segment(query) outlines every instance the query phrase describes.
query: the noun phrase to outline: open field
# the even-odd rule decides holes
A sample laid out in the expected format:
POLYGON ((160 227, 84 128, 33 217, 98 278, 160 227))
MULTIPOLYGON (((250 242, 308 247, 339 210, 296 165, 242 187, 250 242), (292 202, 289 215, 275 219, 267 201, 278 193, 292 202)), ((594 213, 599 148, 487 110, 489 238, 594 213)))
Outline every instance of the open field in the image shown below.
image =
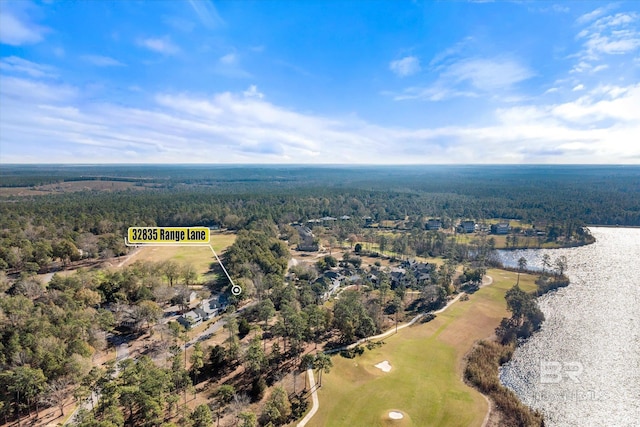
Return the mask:
MULTIPOLYGON (((210 248, 206 246, 144 246, 137 249, 137 252, 126 261, 123 265, 128 265, 136 261, 163 262, 171 260, 175 261, 180 264, 186 265, 190 264, 194 266, 199 276, 199 280, 206 280, 212 278, 210 271, 211 264, 216 262, 210 248)), ((212 231, 210 237, 210 243, 218 255, 221 256, 222 251, 234 243, 237 234, 227 231, 212 231)))
MULTIPOLYGON (((411 255, 409 255, 404 257, 398 256, 400 258, 414 259, 421 262, 426 262, 435 264, 439 266, 444 263, 444 259, 440 257, 426 257, 411 255)), ((369 250, 373 252, 377 252, 381 253, 379 248, 379 244, 375 243, 359 242, 365 250, 369 250)), ((384 252, 384 256, 391 256, 395 254, 391 251, 387 250, 384 252)), ((364 258, 372 260, 371 265, 378 259, 381 261, 383 260, 378 258, 365 257, 364 258)))
POLYGON ((483 222, 490 225, 493 224, 505 223, 509 223, 510 227, 514 228, 515 227, 519 227, 523 229, 528 229, 532 228, 532 224, 524 222, 520 220, 514 219, 507 220, 507 219, 496 218, 493 218, 482 221, 483 222))
MULTIPOLYGON (((337 356, 331 357, 334 365, 331 373, 323 376, 323 385, 319 392, 320 407, 318 412, 312 419, 308 426, 481 426, 487 411, 487 402, 480 393, 463 383, 464 357, 477 340, 490 336, 503 317, 507 316, 504 294, 515 282, 517 274, 495 269, 488 272, 494 279, 494 283, 470 296, 469 301, 457 302, 431 322, 403 329, 397 334, 385 339, 385 344, 354 359, 348 359, 337 356), (400 422, 388 419, 389 410, 400 410, 406 415, 400 422), (388 360, 392 368, 390 372, 384 373, 373 365, 388 360)), ((533 276, 521 275, 521 287, 526 290, 534 290, 533 276)))
POLYGON ((83 181, 70 181, 31 187, 0 187, 0 196, 32 196, 85 191, 121 191, 131 189, 138 189, 142 190, 148 187, 140 185, 135 182, 99 180, 87 180, 83 181))

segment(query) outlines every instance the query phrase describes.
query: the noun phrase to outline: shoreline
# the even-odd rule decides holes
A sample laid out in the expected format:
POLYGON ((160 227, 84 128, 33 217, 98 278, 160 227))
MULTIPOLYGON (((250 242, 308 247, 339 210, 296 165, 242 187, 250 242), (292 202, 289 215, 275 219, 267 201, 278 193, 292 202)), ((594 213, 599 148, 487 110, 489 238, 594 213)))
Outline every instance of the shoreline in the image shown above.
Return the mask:
MULTIPOLYGON (((470 381, 467 377, 467 370, 470 366, 469 359, 478 348, 480 346, 491 346, 498 347, 501 352, 500 357, 496 357, 490 363, 496 370, 496 377, 498 386, 504 388, 506 393, 518 404, 526 408, 530 414, 541 416, 541 425, 544 425, 544 415, 538 411, 523 403, 516 393, 500 381, 499 370, 502 366, 510 361, 522 341, 518 340, 511 344, 505 345, 499 342, 495 334, 478 341, 474 344, 465 357, 467 361, 465 367, 464 382, 482 394, 489 403, 487 413, 482 423, 482 427, 486 427, 501 426, 505 416, 505 414, 496 401, 492 396, 484 391, 476 384, 470 381)), ((558 286, 550 286, 546 287, 540 293, 538 285, 535 297, 536 300, 540 297, 559 288, 569 286, 571 283, 567 277, 563 276, 565 280, 557 282, 558 286)), ((506 271, 517 271, 517 269, 503 268, 500 268, 506 271)), ((532 337, 537 333, 535 331, 525 338, 528 339, 532 337)), ((524 273, 533 275, 536 273, 529 270, 524 273)))

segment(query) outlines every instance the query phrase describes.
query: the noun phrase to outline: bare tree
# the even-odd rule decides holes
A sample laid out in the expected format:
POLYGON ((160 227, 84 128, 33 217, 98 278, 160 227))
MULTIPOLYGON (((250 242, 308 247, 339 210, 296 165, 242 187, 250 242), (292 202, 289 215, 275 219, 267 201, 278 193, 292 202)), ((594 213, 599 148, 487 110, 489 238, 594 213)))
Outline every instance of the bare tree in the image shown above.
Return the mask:
POLYGON ((60 417, 64 416, 64 410, 65 402, 68 396, 68 387, 71 382, 68 378, 65 377, 54 380, 46 386, 46 392, 43 398, 43 402, 52 406, 57 406, 61 412, 60 417))
POLYGON ((235 425, 237 425, 239 418, 240 413, 249 405, 250 399, 248 395, 244 393, 234 393, 233 399, 231 403, 231 407, 234 415, 235 420, 235 425))
POLYGON ((558 271, 558 275, 562 276, 567 267, 567 260, 566 256, 563 255, 558 257, 555 261, 555 265, 558 271))
POLYGON ((544 254, 542 258, 542 264, 543 268, 542 275, 544 276, 546 272, 547 269, 551 267, 550 255, 548 254, 544 254))

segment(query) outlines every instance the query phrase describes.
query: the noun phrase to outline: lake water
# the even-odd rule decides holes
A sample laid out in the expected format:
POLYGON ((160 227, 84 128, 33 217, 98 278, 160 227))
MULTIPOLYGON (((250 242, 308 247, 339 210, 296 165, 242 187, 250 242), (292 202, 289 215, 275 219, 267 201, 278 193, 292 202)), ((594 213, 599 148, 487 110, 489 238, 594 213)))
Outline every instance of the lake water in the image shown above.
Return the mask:
POLYGON ((501 381, 516 392, 524 403, 544 413, 546 426, 640 426, 640 229, 610 228, 591 228, 591 232, 596 238, 596 243, 584 247, 550 250, 501 251, 500 256, 506 265, 517 266, 517 261, 522 255, 526 258, 530 267, 542 268, 541 257, 548 252, 552 261, 561 255, 566 255, 568 263, 567 274, 571 280, 571 285, 541 297, 538 302, 546 317, 542 329, 517 349, 512 360, 501 369, 501 381))

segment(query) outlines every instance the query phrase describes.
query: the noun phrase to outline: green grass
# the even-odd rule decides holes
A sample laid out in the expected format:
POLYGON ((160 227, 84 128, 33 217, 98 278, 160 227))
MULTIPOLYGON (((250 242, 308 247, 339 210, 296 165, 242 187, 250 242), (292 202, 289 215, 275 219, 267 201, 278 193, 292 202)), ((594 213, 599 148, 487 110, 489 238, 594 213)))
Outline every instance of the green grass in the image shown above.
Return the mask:
MULTIPOLYGON (((320 408, 308 426, 480 426, 487 411, 487 402, 480 393, 463 383, 464 357, 477 340, 490 336, 503 317, 507 316, 504 294, 515 283, 516 277, 515 273, 491 269, 488 274, 494 278, 494 284, 471 295, 469 301, 456 303, 429 323, 403 329, 397 334, 385 339, 385 345, 364 353, 360 358, 348 359, 337 356, 332 357, 334 366, 330 374, 325 374, 319 394, 320 408), (388 420, 387 413, 393 409, 402 411, 406 417, 401 421, 388 420), (384 373, 373 365, 387 359, 393 368, 389 373, 384 373)), ((533 276, 521 275, 521 287, 526 290, 534 290, 533 276)))
POLYGON ((502 219, 498 218, 492 218, 485 221, 488 224, 497 224, 501 223, 508 222, 511 227, 520 227, 523 229, 529 229, 533 226, 529 223, 523 222, 520 220, 513 219, 509 220, 502 219))
MULTIPOLYGON (((433 263, 439 266, 444 263, 444 259, 440 257, 426 257, 411 255, 409 255, 404 258, 414 259, 418 261, 424 262, 433 263)), ((382 253, 379 248, 379 244, 377 243, 357 242, 361 244, 364 251, 368 251, 382 253)), ((384 253, 385 256, 389 256, 396 255, 390 250, 386 250, 384 253)), ((401 259, 402 254, 397 256, 401 259)))
MULTIPOLYGON (((209 272, 211 264, 216 261, 209 247, 193 246, 148 246, 140 248, 138 253, 132 258, 128 264, 137 261, 164 262, 171 260, 187 265, 192 264, 198 273, 200 281, 210 280, 215 276, 209 272)), ((210 244, 219 256, 221 256, 221 252, 235 242, 236 235, 234 233, 218 231, 212 231, 210 237, 210 244)))

